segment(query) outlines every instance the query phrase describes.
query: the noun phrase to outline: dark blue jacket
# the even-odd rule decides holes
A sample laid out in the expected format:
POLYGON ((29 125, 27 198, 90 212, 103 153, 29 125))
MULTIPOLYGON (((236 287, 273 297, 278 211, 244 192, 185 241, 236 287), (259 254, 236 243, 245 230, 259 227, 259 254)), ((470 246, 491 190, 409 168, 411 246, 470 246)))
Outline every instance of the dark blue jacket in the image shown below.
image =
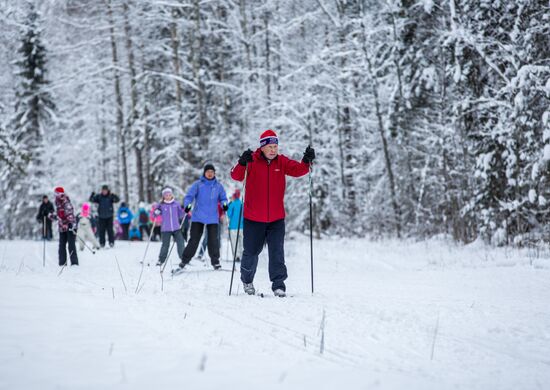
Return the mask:
POLYGON ((107 195, 97 194, 91 194, 89 201, 98 204, 98 214, 99 218, 104 219, 113 217, 114 212, 114 208, 113 204, 119 202, 120 200, 118 196, 109 192, 107 195))

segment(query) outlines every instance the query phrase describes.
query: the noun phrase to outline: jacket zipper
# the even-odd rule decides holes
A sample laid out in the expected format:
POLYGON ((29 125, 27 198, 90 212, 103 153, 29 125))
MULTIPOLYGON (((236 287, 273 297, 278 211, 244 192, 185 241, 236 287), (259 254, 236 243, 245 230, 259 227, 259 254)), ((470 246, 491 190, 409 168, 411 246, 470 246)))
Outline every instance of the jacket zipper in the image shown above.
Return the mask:
POLYGON ((170 225, 172 226, 170 226, 173 231, 173 222, 172 209, 173 208, 169 207, 170 219, 170 225))
POLYGON ((270 180, 270 168, 271 160, 267 160, 267 168, 268 172, 267 177, 267 220, 268 224, 270 222, 269 213, 269 207, 270 203, 269 201, 270 193, 269 188, 270 190, 270 184, 269 186, 270 180))

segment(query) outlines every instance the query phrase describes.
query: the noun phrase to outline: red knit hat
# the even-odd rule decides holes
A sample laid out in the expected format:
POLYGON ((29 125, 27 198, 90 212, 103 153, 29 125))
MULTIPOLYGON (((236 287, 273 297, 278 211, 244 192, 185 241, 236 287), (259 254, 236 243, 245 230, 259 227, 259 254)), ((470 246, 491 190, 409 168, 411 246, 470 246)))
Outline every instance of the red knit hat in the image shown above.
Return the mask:
POLYGON ((261 134, 260 139, 260 146, 262 147, 269 144, 278 144, 278 139, 277 135, 273 130, 269 129, 268 129, 261 134))
POLYGON ((57 187, 54 189, 54 193, 57 194, 63 194, 65 192, 63 187, 57 187))

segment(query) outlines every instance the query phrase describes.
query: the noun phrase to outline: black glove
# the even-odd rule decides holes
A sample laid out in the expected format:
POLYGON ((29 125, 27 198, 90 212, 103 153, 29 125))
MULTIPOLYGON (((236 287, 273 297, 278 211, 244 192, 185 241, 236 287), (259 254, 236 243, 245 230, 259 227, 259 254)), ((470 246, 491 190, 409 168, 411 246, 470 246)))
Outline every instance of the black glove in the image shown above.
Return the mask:
POLYGON ((68 230, 71 231, 76 234, 77 230, 75 226, 74 227, 72 223, 69 223, 68 226, 68 230))
POLYGON ((243 152, 241 156, 239 158, 238 163, 243 166, 245 166, 249 163, 253 161, 252 154, 254 153, 249 149, 247 149, 247 150, 243 152))
POLYGON ((222 209, 225 211, 229 210, 228 209, 228 206, 226 202, 225 201, 222 205, 222 209))
POLYGON ((305 150, 302 161, 305 163, 310 164, 315 158, 315 150, 309 146, 305 150))
POLYGON ((186 212, 184 213, 189 213, 189 211, 190 211, 192 207, 190 203, 189 205, 186 206, 184 210, 186 212))

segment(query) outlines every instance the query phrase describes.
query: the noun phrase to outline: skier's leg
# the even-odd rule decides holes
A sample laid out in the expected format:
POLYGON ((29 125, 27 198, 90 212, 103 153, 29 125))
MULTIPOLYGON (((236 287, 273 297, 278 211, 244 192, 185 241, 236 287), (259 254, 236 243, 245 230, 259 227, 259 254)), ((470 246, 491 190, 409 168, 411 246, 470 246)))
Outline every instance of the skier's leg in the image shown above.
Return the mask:
POLYGON ((99 218, 98 221, 98 229, 99 239, 101 247, 104 247, 105 245, 105 235, 107 228, 107 219, 101 218, 99 218))
POLYGON ((162 232, 161 234, 161 238, 162 242, 161 249, 159 255, 159 261, 160 263, 164 263, 168 254, 170 244, 171 240, 171 232, 162 232))
POLYGON ((62 266, 66 265, 67 259, 66 249, 67 241, 67 232, 61 232, 60 230, 59 235, 59 247, 58 251, 59 259, 59 265, 62 266))
POLYGON ((284 251, 285 221, 286 220, 282 219, 268 224, 266 239, 267 241, 269 257, 269 273, 272 284, 272 290, 281 289, 286 292, 286 287, 284 282, 287 278, 287 269, 285 264, 284 251))
POLYGON ((84 228, 80 227, 77 232, 77 239, 79 243, 79 250, 82 251, 84 250, 84 242, 86 239, 86 233, 84 232, 84 228))
POLYGON ((98 249, 99 248, 99 244, 95 236, 91 227, 87 226, 86 228, 82 229, 82 228, 78 230, 78 234, 80 235, 82 231, 82 239, 87 242, 91 242, 94 249, 98 249))
POLYGON ((75 234, 73 232, 69 231, 67 234, 68 248, 70 256, 70 260, 72 265, 78 265, 78 255, 76 250, 76 246, 75 242, 76 238, 75 234))
POLYGON ((87 240, 92 243, 95 249, 99 249, 99 247, 100 247, 98 242, 91 227, 90 226, 87 230, 86 235, 87 233, 87 240))
POLYGON ((123 231, 122 240, 129 240, 129 228, 130 224, 125 224, 121 224, 121 226, 123 231))
POLYGON ((212 266, 219 265, 220 251, 220 243, 218 237, 219 224, 208 224, 206 228, 207 228, 209 238, 208 243, 208 253, 210 257, 212 266))
POLYGON ((241 228, 237 234, 237 231, 234 232, 235 236, 235 241, 238 233, 239 239, 237 245, 237 261, 239 261, 242 259, 243 253, 243 229, 241 228))
POLYGON ((159 226, 155 226, 154 228, 154 232, 153 236, 154 240, 152 241, 156 241, 160 239, 161 237, 161 227, 159 226))
POLYGON ((190 238, 186 246, 182 256, 182 262, 185 264, 189 263, 195 254, 199 244, 204 228, 204 224, 197 222, 192 222, 190 230, 190 238))
POLYGON ((52 225, 52 221, 48 219, 46 219, 46 238, 48 241, 52 239, 53 238, 52 225))
POLYGON ((185 247, 185 241, 184 241, 182 232, 178 229, 177 231, 173 232, 173 236, 176 243, 178 256, 181 261, 183 261, 183 255, 185 247))
POLYGON ((113 217, 111 217, 105 220, 107 225, 106 227, 108 235, 109 244, 112 245, 113 245, 115 240, 114 236, 113 225, 113 217))
POLYGON ((202 258, 204 255, 205 254, 208 242, 208 230, 206 230, 204 234, 202 242, 200 246, 199 254, 199 258, 202 258))
POLYGON ((244 243, 244 249, 243 256, 241 260, 241 281, 244 283, 252 283, 256 272, 258 261, 258 256, 261 252, 264 244, 265 243, 266 229, 267 224, 259 222, 252 221, 245 219, 244 222, 244 237, 238 239, 243 239, 244 243))
MULTIPOLYGON (((234 250, 236 242, 237 232, 237 230, 231 230, 230 228, 229 232, 230 246, 231 253, 230 258, 232 259, 234 255, 234 250)), ((242 241, 243 240, 242 231, 239 237, 239 241, 242 241)))

